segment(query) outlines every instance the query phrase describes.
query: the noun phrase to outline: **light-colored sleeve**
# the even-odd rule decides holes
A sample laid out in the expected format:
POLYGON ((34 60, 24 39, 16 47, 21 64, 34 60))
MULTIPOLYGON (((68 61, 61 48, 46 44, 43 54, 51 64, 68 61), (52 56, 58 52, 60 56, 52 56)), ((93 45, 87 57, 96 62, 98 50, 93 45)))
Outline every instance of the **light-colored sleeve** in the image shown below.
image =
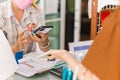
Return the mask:
POLYGON ((37 17, 38 15, 37 19, 38 17, 37 22, 38 20, 37 24, 37 27, 44 26, 45 24, 44 14, 43 14, 41 10, 39 10, 37 17))
POLYGON ((5 16, 5 12, 6 6, 5 7, 6 3, 6 0, 5 2, 1 2, 0 5, 0 29, 3 29, 4 25, 6 24, 3 17, 3 13, 5 16))
POLYGON ((2 16, 0 14, 0 29, 2 30, 3 27, 5 23, 2 16))

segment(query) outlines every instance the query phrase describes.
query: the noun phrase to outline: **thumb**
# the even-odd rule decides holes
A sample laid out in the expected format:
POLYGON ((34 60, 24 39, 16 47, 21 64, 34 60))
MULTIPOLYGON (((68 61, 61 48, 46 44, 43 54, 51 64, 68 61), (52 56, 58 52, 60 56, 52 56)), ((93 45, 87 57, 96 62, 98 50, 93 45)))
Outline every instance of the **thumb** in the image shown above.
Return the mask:
POLYGON ((19 33, 19 37, 20 36, 24 35, 24 30, 22 28, 19 33))

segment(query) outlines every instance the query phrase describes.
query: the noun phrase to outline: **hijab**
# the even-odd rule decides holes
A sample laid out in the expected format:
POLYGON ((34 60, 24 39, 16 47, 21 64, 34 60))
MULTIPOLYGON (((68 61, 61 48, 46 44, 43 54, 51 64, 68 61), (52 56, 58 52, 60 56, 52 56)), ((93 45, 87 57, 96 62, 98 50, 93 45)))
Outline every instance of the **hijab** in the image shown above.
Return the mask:
POLYGON ((99 80, 120 80, 120 8, 119 8, 116 10, 107 17, 102 24, 102 29, 96 37, 87 54, 82 62, 82 64, 86 67, 98 77, 101 79, 99 80))

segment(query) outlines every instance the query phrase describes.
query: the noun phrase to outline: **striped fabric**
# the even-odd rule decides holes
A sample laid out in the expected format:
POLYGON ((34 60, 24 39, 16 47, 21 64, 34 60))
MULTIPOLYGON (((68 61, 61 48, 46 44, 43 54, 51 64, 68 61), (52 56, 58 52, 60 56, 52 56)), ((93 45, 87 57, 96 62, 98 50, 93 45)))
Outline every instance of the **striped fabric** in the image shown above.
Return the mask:
MULTIPOLYGON (((7 34, 8 40, 11 46, 14 45, 15 45, 16 42, 18 37, 18 32, 19 34, 20 29, 24 29, 26 26, 27 25, 30 23, 35 23, 36 25, 36 27, 38 27, 45 24, 43 22, 43 17, 40 12, 40 11, 37 10, 32 6, 25 10, 23 17, 21 21, 22 22, 18 22, 13 12, 13 10, 11 4, 11 0, 6 0, 8 1, 4 1, 3 3, 0 3, 0 29, 2 29, 2 30, 7 32, 8 36, 7 34)), ((32 42, 23 49, 24 53, 29 53, 27 52, 35 51, 36 47, 35 42, 32 42)))

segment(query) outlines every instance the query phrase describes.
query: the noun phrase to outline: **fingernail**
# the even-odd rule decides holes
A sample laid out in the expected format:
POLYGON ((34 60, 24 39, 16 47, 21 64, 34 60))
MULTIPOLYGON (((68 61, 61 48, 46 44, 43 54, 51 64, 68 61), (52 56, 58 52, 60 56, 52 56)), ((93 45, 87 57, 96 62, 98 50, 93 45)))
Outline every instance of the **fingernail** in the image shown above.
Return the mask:
POLYGON ((35 35, 34 31, 33 33, 32 31, 32 35, 35 35))

